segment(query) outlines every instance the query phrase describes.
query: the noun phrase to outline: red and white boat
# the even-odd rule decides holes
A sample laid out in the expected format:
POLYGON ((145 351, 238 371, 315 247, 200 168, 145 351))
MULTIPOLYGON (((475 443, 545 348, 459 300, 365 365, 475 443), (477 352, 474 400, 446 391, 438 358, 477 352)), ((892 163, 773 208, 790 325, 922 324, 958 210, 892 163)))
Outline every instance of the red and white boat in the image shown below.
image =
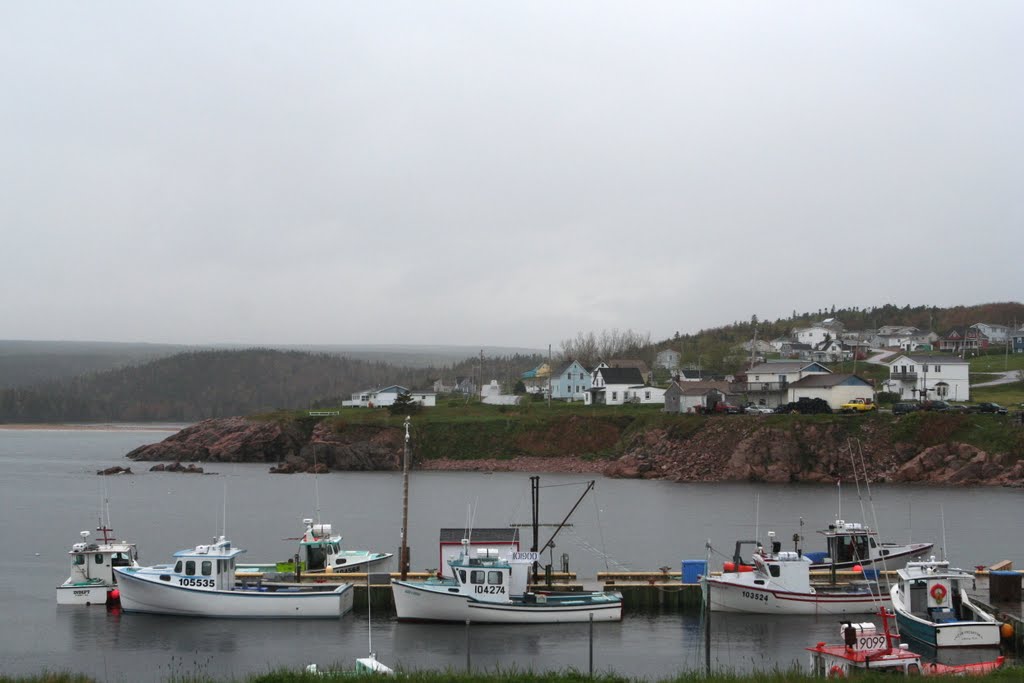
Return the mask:
POLYGON ((874 624, 869 622, 862 623, 846 622, 841 628, 844 644, 828 644, 821 642, 807 649, 811 654, 811 674, 817 677, 828 678, 843 678, 871 671, 907 675, 982 675, 1000 668, 1004 661, 1004 656, 998 656, 994 660, 963 664, 946 664, 923 662, 922 656, 910 650, 907 644, 897 645, 889 629, 889 619, 895 615, 883 608, 878 613, 882 621, 882 633, 878 632, 874 624))
POLYGON ((807 615, 832 614, 875 614, 881 606, 891 605, 891 596, 872 581, 858 581, 846 585, 812 584, 810 577, 811 561, 798 551, 783 551, 773 532, 769 532, 771 552, 759 546, 752 556, 752 565, 743 565, 739 560, 739 546, 734 563, 727 563, 724 571, 718 576, 704 576, 705 587, 710 591, 710 610, 720 612, 807 615))

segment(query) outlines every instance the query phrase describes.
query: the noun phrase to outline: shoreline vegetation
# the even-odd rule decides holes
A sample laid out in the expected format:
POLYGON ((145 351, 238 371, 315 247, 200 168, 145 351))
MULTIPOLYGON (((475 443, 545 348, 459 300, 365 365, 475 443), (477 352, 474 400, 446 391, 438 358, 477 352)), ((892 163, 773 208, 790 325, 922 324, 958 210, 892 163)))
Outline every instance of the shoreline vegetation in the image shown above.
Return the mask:
MULTIPOLYGON (((832 483, 865 475, 873 482, 955 485, 1024 486, 1024 429, 1010 416, 922 411, 897 417, 889 413, 805 415, 678 415, 648 406, 596 406, 571 405, 501 407, 460 404, 422 410, 411 417, 410 466, 412 470, 507 471, 598 473, 609 477, 694 482, 832 483)), ((236 462, 263 463, 277 473, 344 471, 399 471, 404 450, 404 415, 391 415, 388 411, 351 408, 318 417, 303 411, 282 411, 254 416, 204 420, 152 444, 141 446, 125 456, 132 461, 197 463, 236 462)))
MULTIPOLYGON (((401 673, 400 678, 411 683, 680 683, 807 683, 823 680, 798 669, 784 670, 756 671, 748 674, 730 673, 713 673, 707 676, 701 671, 691 670, 672 677, 655 678, 631 677, 615 673, 597 672, 591 677, 585 671, 571 670, 557 672, 534 672, 527 670, 510 669, 467 673, 455 671, 413 671, 401 673)), ((223 678, 194 674, 174 675, 165 680, 180 683, 332 683, 388 680, 377 674, 356 674, 339 668, 332 673, 313 673, 279 670, 237 678, 223 678)), ((81 674, 45 672, 34 676, 16 677, 0 676, 0 683, 100 683, 99 679, 92 678, 81 674)), ((989 674, 970 678, 991 683, 1020 683, 1024 678, 1024 666, 1008 666, 989 674)), ((892 674, 871 673, 857 676, 858 680, 873 681, 892 681, 892 674)), ((939 677, 945 680, 962 680, 961 678, 939 677)))

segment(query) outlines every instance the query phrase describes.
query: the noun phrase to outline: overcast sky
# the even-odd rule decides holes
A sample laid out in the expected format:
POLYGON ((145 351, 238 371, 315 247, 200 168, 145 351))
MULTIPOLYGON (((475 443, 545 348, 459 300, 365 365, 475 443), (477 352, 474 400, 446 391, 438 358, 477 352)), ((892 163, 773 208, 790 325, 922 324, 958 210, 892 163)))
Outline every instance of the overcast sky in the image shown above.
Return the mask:
POLYGON ((950 305, 1019 300, 1024 296, 1024 2, 897 1, 447 2, 22 2, 0 3, 0 338, 173 342, 494 344, 544 348, 584 331, 629 328, 659 339, 751 317, 772 318, 833 306, 950 305))

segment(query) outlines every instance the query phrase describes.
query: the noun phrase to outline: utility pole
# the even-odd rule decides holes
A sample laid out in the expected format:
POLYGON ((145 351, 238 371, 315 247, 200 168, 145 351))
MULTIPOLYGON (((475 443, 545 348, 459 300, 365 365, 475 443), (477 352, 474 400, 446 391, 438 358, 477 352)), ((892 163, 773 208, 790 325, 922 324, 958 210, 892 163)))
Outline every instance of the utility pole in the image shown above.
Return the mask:
POLYGON ((549 343, 548 354, 548 372, 547 395, 547 405, 550 410, 551 404, 551 388, 552 390, 551 379, 552 370, 551 361, 551 346, 549 343))
POLYGON ((401 540, 400 565, 401 579, 406 580, 409 568, 409 557, 407 537, 408 537, 408 463, 409 459, 410 423, 411 418, 407 415, 404 421, 405 433, 405 439, 403 457, 403 506, 401 540))

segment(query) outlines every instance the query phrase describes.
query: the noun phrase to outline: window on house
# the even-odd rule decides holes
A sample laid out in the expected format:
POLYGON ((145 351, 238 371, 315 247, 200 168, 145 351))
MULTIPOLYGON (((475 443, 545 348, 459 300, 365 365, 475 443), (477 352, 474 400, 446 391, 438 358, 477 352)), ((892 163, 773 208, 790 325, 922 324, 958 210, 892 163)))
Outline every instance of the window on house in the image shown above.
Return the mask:
POLYGON ((645 399, 649 400, 651 398, 651 394, 650 391, 645 391, 645 399))
POLYGON ((612 391, 612 400, 617 400, 617 392, 612 391))
POLYGON ((937 372, 941 372, 941 366, 939 365, 935 365, 934 368, 934 372, 939 373, 937 372))

